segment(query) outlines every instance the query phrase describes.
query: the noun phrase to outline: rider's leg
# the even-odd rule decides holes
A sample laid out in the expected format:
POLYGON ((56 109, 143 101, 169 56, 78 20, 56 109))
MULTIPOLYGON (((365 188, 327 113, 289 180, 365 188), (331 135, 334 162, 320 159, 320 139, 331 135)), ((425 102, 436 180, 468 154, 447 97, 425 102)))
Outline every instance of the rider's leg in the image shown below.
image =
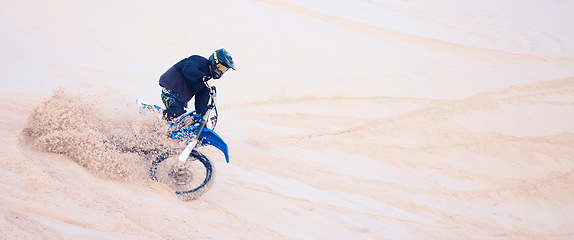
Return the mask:
POLYGON ((172 93, 168 90, 164 88, 162 91, 161 97, 164 104, 166 108, 163 112, 163 115, 166 120, 171 120, 180 116, 185 113, 185 109, 184 104, 179 98, 176 94, 172 93))
POLYGON ((206 88, 205 90, 198 92, 195 96, 195 108, 198 114, 200 114, 202 117, 207 111, 208 105, 211 95, 210 97, 210 93, 209 89, 206 88))

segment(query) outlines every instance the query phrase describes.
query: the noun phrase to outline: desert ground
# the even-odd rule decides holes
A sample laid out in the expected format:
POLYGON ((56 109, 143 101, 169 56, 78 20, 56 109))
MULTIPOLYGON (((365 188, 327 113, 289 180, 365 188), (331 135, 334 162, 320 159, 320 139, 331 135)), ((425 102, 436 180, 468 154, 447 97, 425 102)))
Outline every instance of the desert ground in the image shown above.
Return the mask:
POLYGON ((109 1, 4 1, 0 1, 0 199, 0 239, 574 239, 574 30, 574 2, 555 0, 462 1, 334 0, 109 1), (136 146, 172 142, 147 123, 135 107, 135 99, 142 97, 151 103, 161 105, 158 77, 176 62, 191 55, 208 56, 219 47, 229 50, 238 68, 212 83, 217 86, 219 119, 216 131, 229 145, 230 163, 226 163, 222 153, 209 145, 202 150, 216 165, 215 185, 198 200, 181 201, 165 186, 146 177, 150 161, 139 155, 121 152, 116 145, 136 146))

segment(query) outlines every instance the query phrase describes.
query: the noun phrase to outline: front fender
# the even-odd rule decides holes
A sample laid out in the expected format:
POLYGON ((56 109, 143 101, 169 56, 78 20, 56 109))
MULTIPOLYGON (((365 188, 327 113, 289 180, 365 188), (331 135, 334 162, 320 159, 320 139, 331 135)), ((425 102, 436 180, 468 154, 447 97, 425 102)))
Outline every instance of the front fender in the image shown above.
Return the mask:
MULTIPOLYGON (((208 128, 204 128, 199 137, 202 141, 202 144, 206 144, 211 145, 223 152, 226 158, 226 162, 229 163, 228 146, 221 137, 212 130, 208 128)), ((171 138, 176 139, 191 138, 196 130, 198 126, 194 126, 190 127, 186 127, 172 131, 171 138)))

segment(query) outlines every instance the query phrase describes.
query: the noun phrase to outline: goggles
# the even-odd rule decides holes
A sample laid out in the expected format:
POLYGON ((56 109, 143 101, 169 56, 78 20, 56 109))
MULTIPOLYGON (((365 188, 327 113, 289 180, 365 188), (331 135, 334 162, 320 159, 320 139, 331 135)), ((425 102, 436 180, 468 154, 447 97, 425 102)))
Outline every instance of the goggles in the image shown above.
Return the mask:
POLYGON ((222 64, 217 57, 217 52, 214 52, 213 56, 215 60, 216 65, 215 65, 217 69, 221 74, 225 73, 228 69, 228 67, 222 64))
POLYGON ((229 68, 222 64, 218 62, 216 64, 216 69, 217 67, 218 71, 222 73, 222 74, 226 72, 229 68))

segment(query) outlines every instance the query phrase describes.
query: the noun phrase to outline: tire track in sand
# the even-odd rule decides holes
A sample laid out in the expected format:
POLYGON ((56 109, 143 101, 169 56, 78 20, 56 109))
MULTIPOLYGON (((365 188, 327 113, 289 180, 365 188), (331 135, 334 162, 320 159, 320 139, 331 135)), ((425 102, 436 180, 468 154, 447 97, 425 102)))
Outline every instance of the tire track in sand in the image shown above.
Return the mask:
POLYGON ((559 62, 573 62, 574 58, 566 58, 542 56, 527 54, 519 54, 498 50, 476 47, 453 43, 437 39, 427 38, 378 27, 372 25, 351 20, 320 12, 291 3, 278 0, 252 0, 310 17, 360 33, 369 36, 388 42, 399 42, 412 44, 424 48, 434 51, 446 53, 453 55, 468 57, 474 59, 478 59, 489 63, 498 64, 509 64, 526 61, 559 62))

